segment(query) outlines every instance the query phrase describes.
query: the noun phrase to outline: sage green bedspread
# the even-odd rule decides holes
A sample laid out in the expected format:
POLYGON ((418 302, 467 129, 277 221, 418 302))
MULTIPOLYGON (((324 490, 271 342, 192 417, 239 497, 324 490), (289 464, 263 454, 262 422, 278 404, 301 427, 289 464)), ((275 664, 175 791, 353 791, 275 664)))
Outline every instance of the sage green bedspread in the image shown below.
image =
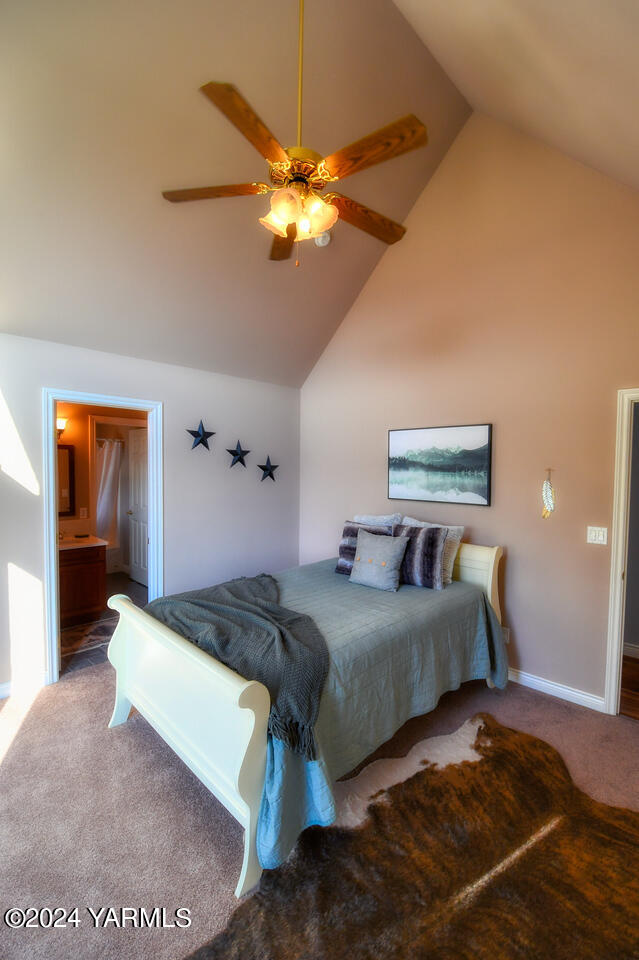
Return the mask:
POLYGON ((276 575, 282 606, 312 616, 329 648, 330 665, 321 700, 316 735, 328 773, 333 781, 351 770, 391 736, 407 719, 432 711, 442 694, 469 680, 491 678, 498 688, 506 687, 508 667, 501 627, 481 588, 456 581, 440 592, 403 584, 396 594, 354 584, 344 575, 335 574, 335 558, 294 568, 276 575))

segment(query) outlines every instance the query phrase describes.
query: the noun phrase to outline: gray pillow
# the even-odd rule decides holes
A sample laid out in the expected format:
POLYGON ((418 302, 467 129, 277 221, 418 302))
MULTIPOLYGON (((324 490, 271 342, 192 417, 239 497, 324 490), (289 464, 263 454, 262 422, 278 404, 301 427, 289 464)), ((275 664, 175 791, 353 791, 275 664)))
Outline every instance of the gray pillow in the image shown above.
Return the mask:
POLYGON ((364 514, 356 515, 352 518, 355 522, 370 525, 388 525, 392 526, 402 522, 401 514, 397 513, 382 515, 370 515, 364 514))
POLYGON ((351 582, 388 591, 397 591, 399 585, 400 571, 405 551, 409 541, 408 537, 393 537, 368 533, 365 529, 360 529, 357 539, 356 551, 350 578, 351 582))
POLYGON ((408 542, 400 572, 401 581, 408 584, 439 590, 443 589, 443 561, 446 533, 444 528, 435 526, 429 527, 422 527, 402 525, 396 525, 393 529, 393 536, 407 537, 408 542))
POLYGON ((347 521, 344 526, 338 552, 338 559, 335 572, 346 575, 350 575, 356 550, 357 539, 359 530, 363 529, 371 533, 383 536, 392 536, 392 525, 364 525, 351 521, 347 521))
POLYGON ((411 517, 405 516, 402 521, 403 525, 418 527, 440 527, 446 531, 446 541, 444 545, 444 555, 443 560, 444 582, 445 585, 452 583, 452 577, 454 565, 456 557, 464 531, 464 526, 452 526, 444 524, 421 521, 411 517))

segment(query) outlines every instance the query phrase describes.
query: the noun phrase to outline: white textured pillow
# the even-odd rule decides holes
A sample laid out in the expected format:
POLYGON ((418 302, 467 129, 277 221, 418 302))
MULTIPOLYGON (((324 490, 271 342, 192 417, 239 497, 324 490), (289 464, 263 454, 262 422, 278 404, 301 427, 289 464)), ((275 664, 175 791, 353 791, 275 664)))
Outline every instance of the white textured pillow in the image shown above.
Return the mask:
POLYGON ((388 525, 392 526, 401 523, 401 514, 397 513, 384 515, 371 515, 363 514, 354 516, 352 521, 359 523, 370 525, 388 525))
POLYGON ((443 567, 444 583, 449 585, 452 581, 452 577, 455 560, 464 531, 464 526, 451 526, 441 523, 432 523, 405 516, 402 520, 403 525, 426 527, 441 527, 446 530, 446 540, 444 545, 443 562, 443 567))

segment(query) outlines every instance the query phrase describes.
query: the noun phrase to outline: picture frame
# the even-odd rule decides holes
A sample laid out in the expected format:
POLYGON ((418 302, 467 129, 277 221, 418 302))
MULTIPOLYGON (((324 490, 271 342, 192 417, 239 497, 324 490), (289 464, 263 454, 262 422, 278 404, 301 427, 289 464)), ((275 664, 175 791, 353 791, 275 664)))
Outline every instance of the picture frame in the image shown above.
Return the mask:
POLYGON ((403 429, 389 429, 388 434, 388 499, 432 502, 484 506, 491 506, 492 480, 492 423, 403 429))

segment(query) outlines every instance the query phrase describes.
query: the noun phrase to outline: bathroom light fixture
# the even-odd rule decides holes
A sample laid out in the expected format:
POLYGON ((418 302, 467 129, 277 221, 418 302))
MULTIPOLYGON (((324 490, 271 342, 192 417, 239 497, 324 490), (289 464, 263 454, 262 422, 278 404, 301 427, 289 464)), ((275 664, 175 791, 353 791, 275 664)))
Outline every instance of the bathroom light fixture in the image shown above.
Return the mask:
POLYGON ((57 439, 60 439, 66 427, 68 422, 68 418, 62 417, 56 418, 57 439))

